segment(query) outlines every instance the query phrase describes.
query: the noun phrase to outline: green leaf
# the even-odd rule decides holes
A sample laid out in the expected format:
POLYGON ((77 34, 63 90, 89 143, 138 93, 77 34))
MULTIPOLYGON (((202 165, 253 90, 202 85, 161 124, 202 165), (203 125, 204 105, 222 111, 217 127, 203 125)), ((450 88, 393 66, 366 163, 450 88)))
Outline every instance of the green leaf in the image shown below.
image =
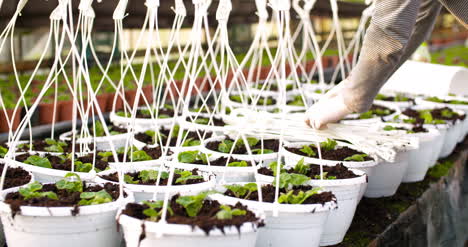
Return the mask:
POLYGON ((94 166, 90 163, 84 163, 80 161, 75 161, 75 169, 77 172, 81 172, 86 173, 91 171, 92 170, 92 166, 94 166))
POLYGON ((278 202, 282 204, 303 204, 307 199, 316 194, 320 191, 321 188, 315 188, 306 192, 302 191, 301 191, 295 195, 293 190, 289 191, 286 194, 282 192, 278 199, 278 202))
MULTIPOLYGON (((269 168, 273 171, 274 176, 278 175, 277 174, 278 162, 274 161, 276 162, 273 162, 269 164, 269 168)), ((280 174, 286 171, 285 170, 284 167, 283 169, 284 165, 282 163, 280 166, 280 174)))
POLYGON ((78 203, 80 206, 91 205, 97 205, 112 202, 112 197, 105 189, 102 190, 98 192, 84 192, 80 194, 80 198, 83 199, 78 203))
POLYGON ((374 115, 372 111, 369 111, 362 113, 359 115, 359 119, 370 119, 374 117, 374 115))
POLYGON ((251 150, 252 152, 252 154, 269 154, 274 153, 274 151, 269 149, 255 149, 251 150))
POLYGON ((199 119, 195 119, 194 123, 204 125, 208 125, 209 121, 209 119, 207 118, 197 118, 199 119))
POLYGON ((191 171, 176 171, 177 174, 181 175, 181 177, 177 179, 175 183, 177 184, 181 184, 185 185, 189 180, 203 179, 203 177, 202 176, 194 175, 193 174, 191 171))
POLYGON ((334 150, 338 143, 335 140, 331 139, 327 139, 327 141, 320 143, 320 147, 325 150, 330 151, 334 150))
POLYGON ((316 155, 316 154, 312 148, 308 145, 305 145, 301 148, 303 149, 298 150, 305 154, 309 157, 315 157, 316 155))
POLYGON ((296 165, 294 168, 294 172, 298 174, 307 175, 309 173, 310 169, 310 165, 305 164, 304 159, 303 157, 296 165))
POLYGON ((431 110, 423 110, 419 112, 419 114, 420 118, 424 119, 424 123, 427 124, 432 124, 434 120, 432 115, 430 111, 431 110))
MULTIPOLYGON (((138 178, 139 177, 143 182, 147 182, 151 180, 157 180, 159 173, 158 171, 154 170, 144 170, 140 171, 138 178)), ((166 179, 168 178, 168 174, 167 173, 163 172, 162 174, 161 172, 161 179, 166 179), (167 176, 165 175, 167 174, 167 176)))
POLYGON ((366 154, 357 154, 353 155, 344 159, 344 161, 349 161, 364 162, 366 157, 368 157, 368 155, 366 154))
POLYGON ((448 118, 452 118, 455 114, 456 113, 452 111, 447 109, 443 109, 441 113, 442 117, 448 118))
MULTIPOLYGON (((280 173, 280 178, 279 187, 284 189, 288 190, 295 186, 298 186, 303 185, 308 181, 311 179, 307 176, 300 174, 296 174, 282 173, 281 175, 280 173)), ((273 183, 276 183, 276 179, 275 177, 275 182, 273 183)))
POLYGON ((236 197, 241 199, 245 199, 249 197, 251 193, 257 191, 257 184, 255 183, 248 183, 243 186, 241 185, 225 185, 224 187, 232 192, 235 196, 236 197))
POLYGON ((179 153, 178 157, 178 161, 182 163, 186 163, 188 164, 195 163, 197 159, 197 155, 199 154, 199 151, 184 151, 186 152, 179 153))
POLYGON ((221 210, 216 214, 216 218, 219 220, 229 220, 233 218, 233 216, 239 216, 246 215, 247 212, 244 210, 236 209, 232 210, 231 207, 224 205, 222 205, 220 206, 221 210))
POLYGON ((134 162, 138 162, 145 161, 153 160, 153 158, 144 151, 142 150, 137 150, 139 151, 134 151, 132 154, 132 159, 134 162))
POLYGON ((28 159, 24 161, 24 163, 40 167, 47 168, 52 168, 52 166, 50 162, 47 158, 45 158, 35 155, 28 157, 28 159))
POLYGON ((182 206, 184 207, 186 212, 189 217, 196 217, 203 206, 203 202, 208 195, 212 193, 213 192, 205 192, 194 196, 182 196, 178 198, 177 198, 176 202, 182 206))
POLYGON ((56 183, 56 187, 59 189, 67 190, 71 192, 82 192, 83 190, 83 184, 81 179, 80 176, 75 173, 67 173, 65 177, 65 178, 69 178, 73 177, 77 180, 75 181, 70 181, 63 179, 59 181, 56 183))
POLYGON ((0 158, 4 158, 8 151, 8 149, 2 146, 0 146, 0 158))
POLYGON ((136 182, 133 177, 127 174, 125 174, 124 177, 124 182, 128 184, 137 184, 139 183, 138 179, 136 182))
POLYGON ((58 200, 58 196, 53 192, 37 192, 42 189, 42 185, 38 182, 37 181, 19 189, 19 193, 23 196, 25 200, 28 200, 34 198, 40 198, 47 197, 54 200, 58 200))
POLYGON ((231 167, 248 167, 248 163, 245 161, 240 161, 238 162, 231 162, 226 166, 231 167))
POLYGON ((230 153, 232 149, 234 144, 233 145, 233 141, 229 140, 224 140, 220 143, 219 143, 218 147, 218 151, 224 153, 230 153))
POLYGON ((396 128, 392 126, 388 125, 384 127, 383 130, 386 131, 391 131, 396 130, 396 128))

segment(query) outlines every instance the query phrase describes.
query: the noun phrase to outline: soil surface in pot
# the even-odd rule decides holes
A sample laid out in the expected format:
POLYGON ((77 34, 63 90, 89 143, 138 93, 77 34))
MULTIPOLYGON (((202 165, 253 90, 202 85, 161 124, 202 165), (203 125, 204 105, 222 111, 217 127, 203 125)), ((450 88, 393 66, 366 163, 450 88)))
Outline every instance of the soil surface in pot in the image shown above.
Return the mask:
POLYGON ((389 125, 384 127, 384 130, 389 131, 396 130, 400 130, 405 131, 409 134, 416 133, 428 133, 429 131, 421 125, 414 125, 410 128, 402 127, 394 127, 389 125))
MULTIPOLYGON (((24 185, 30 182, 31 178, 31 175, 25 170, 19 167, 18 168, 8 167, 3 187, 3 189, 7 189, 24 185)), ((4 164, 0 164, 0 170, 3 175, 4 164)))
MULTIPOLYGON (((324 176, 326 172, 326 177, 333 177, 336 179, 348 179, 355 178, 359 177, 359 176, 355 174, 341 163, 334 166, 323 166, 323 168, 324 176)), ((320 167, 321 166, 312 164, 309 167, 306 174, 302 174, 314 179, 317 179, 317 176, 320 176, 320 167)), ((273 171, 269 168, 263 167, 258 170, 258 173, 269 176, 274 176, 274 175, 273 171)), ((297 173, 294 168, 289 168, 291 169, 286 170, 287 173, 297 173)))
MULTIPOLYGON (((140 150, 143 151, 150 156, 151 156, 152 159, 155 160, 159 159, 162 155, 162 151, 160 147, 159 146, 157 147, 152 148, 147 146, 144 147, 140 150)), ((118 162, 122 162, 124 159, 124 154, 122 151, 121 153, 117 153, 118 159, 117 163, 118 162)), ((113 163, 111 162, 116 162, 113 156, 109 156, 108 158, 107 156, 107 161, 113 163)), ((127 153, 126 160, 128 162, 130 162, 131 158, 127 153)), ((103 157, 98 154, 98 158, 99 156, 102 160, 103 157)), ((133 150, 136 151, 138 150, 133 150)))
MULTIPOLYGON (((330 192, 321 192, 323 193, 316 194, 306 199, 303 204, 321 204, 323 205, 328 202, 336 201, 335 196, 330 192)), ((262 192, 263 202, 273 203, 275 200, 275 187, 272 185, 263 185, 262 188, 262 192)), ((302 191, 305 192, 314 188, 311 186, 296 186, 292 189, 294 190, 293 194, 296 195, 302 191)), ((259 200, 259 196, 257 191, 253 191, 249 196, 248 194, 246 198, 239 198, 248 200, 257 201, 259 200)), ((228 189, 224 194, 224 195, 237 198, 233 192, 228 189)), ((287 193, 286 189, 280 189, 279 192, 282 193, 287 193)))
MULTIPOLYGON (((348 147, 336 147, 336 149, 334 150, 327 150, 322 148, 321 151, 322 159, 326 160, 339 161, 345 161, 345 159, 354 155, 363 155, 364 153, 355 150, 348 147)), ((316 145, 309 145, 309 147, 313 150, 315 154, 314 156, 310 156, 302 151, 301 152, 302 147, 297 148, 285 147, 286 150, 295 154, 311 158, 319 158, 318 153, 318 149, 314 146, 316 145)), ((369 161, 373 160, 371 157, 367 156, 363 157, 364 161, 369 161)))
MULTIPOLYGON (((270 96, 266 97, 259 97, 254 95, 253 98, 257 100, 257 104, 255 105, 259 106, 268 105, 266 106, 273 105, 274 105, 278 102, 274 98, 270 96), (258 97, 258 101, 257 99, 258 97)), ((230 97, 230 101, 231 100, 238 103, 243 103, 242 98, 242 96, 238 95, 233 95, 231 96, 230 97)), ((253 99, 251 97, 245 96, 244 95, 244 100, 247 100, 248 105, 253 103, 253 99)))
MULTIPOLYGON (((53 169, 67 171, 71 171, 72 163, 71 159, 64 157, 56 156, 58 155, 45 154, 44 157, 48 159, 53 169)), ((90 172, 88 171, 80 171, 78 167, 77 160, 83 164, 93 164, 94 158, 94 154, 89 154, 84 156, 78 157, 75 158, 75 172, 90 172)), ((95 160, 95 167, 96 171, 103 171, 109 168, 108 162, 101 160, 99 155, 95 160)), ((23 163, 30 157, 34 155, 27 153, 16 156, 16 160, 23 163)))
MULTIPOLYGON (((61 145, 54 144, 52 145, 48 144, 46 140, 33 140, 32 145, 32 151, 47 152, 66 153, 70 153, 72 152, 72 148, 73 146, 71 141, 57 141, 55 142, 60 142, 61 145), (56 149, 57 146, 61 146, 60 147, 63 151, 56 149)), ((30 150, 30 142, 18 145, 18 152, 29 152, 30 150)), ((75 144, 75 152, 80 152, 81 145, 79 144, 75 144)), ((94 150, 94 144, 89 144, 87 145, 90 150, 94 150)))
MULTIPOLYGON (((259 141, 256 145, 249 147, 252 149, 250 150, 260 149, 267 150, 271 150, 275 153, 279 151, 279 140, 271 139, 266 139, 268 140, 259 141)), ((235 154, 248 154, 247 149, 245 145, 236 145, 232 153, 235 154)), ((219 152, 218 148, 220 143, 223 143, 220 141, 214 141, 206 144, 206 147, 211 150, 219 152)), ((234 142, 235 140, 228 138, 224 139, 226 140, 234 142)))
MULTIPOLYGON (((166 118, 170 118, 174 116, 175 114, 174 110, 172 109, 164 108, 160 108, 158 111, 157 116, 159 117, 156 117, 156 111, 153 111, 153 117, 156 118, 162 119, 166 118)), ((136 114, 136 118, 145 119, 151 119, 151 111, 147 109, 138 109, 136 114)), ((117 115, 124 117, 129 117, 131 116, 130 113, 118 112, 117 115)))
MULTIPOLYGON (((132 178, 133 184, 144 185, 156 185, 157 179, 153 179, 143 180, 142 177, 141 172, 143 171, 137 171, 139 172, 135 172, 125 173, 124 177, 125 176, 129 178, 132 178)), ((115 182, 119 181, 117 172, 107 175, 100 175, 101 178, 107 180, 115 182)), ((195 179, 190 179, 186 180, 185 185, 197 184, 205 182, 206 181, 202 178, 193 178, 195 179)), ((173 177, 172 184, 173 185, 181 185, 180 183, 176 183, 177 180, 182 177, 182 175, 175 173, 173 177)), ((168 184, 169 179, 164 177, 162 174, 160 180, 159 185, 160 185, 164 186, 168 184)), ((192 174, 195 176, 201 176, 196 168, 195 170, 192 170, 192 174)))
POLYGON ((386 101, 393 102, 410 102, 414 104, 415 102, 414 98, 408 97, 410 96, 402 95, 399 94, 395 96, 389 96, 381 94, 378 94, 376 98, 376 100, 386 101))
POLYGON ((208 118, 197 117, 199 118, 197 118, 187 117, 186 120, 188 122, 192 122, 198 124, 204 125, 219 126, 223 127, 224 126, 229 125, 221 118, 217 117, 213 117, 211 122, 208 118))
MULTIPOLYGON (((458 120, 464 120, 466 116, 467 115, 461 115, 454 112, 450 108, 446 107, 442 108, 438 108, 429 110, 433 118, 439 120, 443 120, 449 122, 453 124, 458 120), (448 112, 453 112, 453 114, 445 114, 448 112)), ((421 115, 420 111, 419 111, 412 109, 407 109, 401 113, 413 119, 415 119, 417 124, 424 124, 425 120, 421 115)))
MULTIPOLYGON (((79 211, 78 205, 81 200, 80 196, 81 192, 73 191, 74 192, 64 189, 58 189, 55 184, 43 184, 42 189, 37 192, 53 192, 57 194, 58 200, 52 199, 48 197, 39 197, 28 199, 27 200, 18 192, 13 192, 6 195, 5 199, 5 203, 9 204, 14 214, 20 212, 20 206, 52 207, 75 207, 73 214, 76 215, 79 211)), ((114 202, 119 196, 119 186, 115 184, 109 183, 101 185, 85 184, 87 183, 83 182, 83 192, 98 192, 104 190, 111 196, 114 202)))
MULTIPOLYGON (((206 200, 204 201, 200 211, 196 217, 189 217, 184 208, 176 202, 180 195, 175 195, 170 201, 169 207, 173 210, 173 214, 167 214, 167 223, 172 224, 178 224, 189 225, 193 227, 198 227, 204 231, 208 235, 211 230, 218 229, 223 232, 226 227, 235 226, 240 232, 240 227, 245 223, 256 223, 260 222, 259 226, 263 226, 263 224, 257 216, 245 206, 239 203, 233 206, 230 206, 232 210, 238 209, 246 211, 245 215, 234 216, 230 219, 219 220, 216 216, 217 213, 222 210, 221 205, 218 201, 206 200)), ((142 212, 150 207, 144 204, 129 203, 122 212, 123 214, 142 220, 149 220, 147 216, 142 212)))
MULTIPOLYGON (((229 163, 239 162, 243 162, 241 160, 233 159, 229 159, 225 157, 223 157, 210 161, 210 165, 213 166, 225 167, 229 160, 229 163)), ((197 161, 191 163, 191 164, 202 165, 207 165, 209 164, 205 163, 201 160, 197 160, 197 161)), ((247 164, 251 164, 250 162, 247 162, 247 164)), ((251 166, 253 165, 249 165, 251 166)))
MULTIPOLYGON (((185 132, 187 136, 186 135, 185 141, 189 140, 194 141, 201 141, 200 136, 205 139, 209 138, 212 136, 212 132, 207 132, 203 131, 199 130, 201 131, 193 131, 185 132)), ((153 136, 152 136, 145 132, 141 133, 139 133, 135 135, 135 139, 146 144, 151 145, 155 145, 154 141, 153 136)), ((160 134, 162 138, 162 144, 166 146, 167 140, 167 138, 170 134, 170 129, 168 128, 163 128, 160 130, 160 134)), ((171 137, 169 145, 169 146, 176 147, 178 135, 177 137, 178 131, 175 134, 176 130, 173 130, 173 137, 171 137)), ((158 143, 159 145, 159 140, 158 143)))
POLYGON ((364 113, 359 114, 357 117, 348 117, 343 120, 361 120, 374 118, 379 117, 384 117, 392 114, 396 112, 395 111, 389 108, 382 106, 373 104, 370 110, 364 113))

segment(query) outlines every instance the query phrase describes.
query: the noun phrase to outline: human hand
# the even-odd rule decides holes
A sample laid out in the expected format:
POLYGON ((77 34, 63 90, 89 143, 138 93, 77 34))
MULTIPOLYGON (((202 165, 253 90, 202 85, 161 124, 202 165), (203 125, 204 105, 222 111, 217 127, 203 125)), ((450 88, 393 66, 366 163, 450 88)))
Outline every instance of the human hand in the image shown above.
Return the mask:
POLYGON ((349 109, 344 102, 343 96, 341 91, 343 83, 342 83, 335 87, 326 94, 306 112, 306 117, 305 121, 308 126, 315 129, 323 129, 327 127, 327 124, 337 122, 353 112, 349 109))

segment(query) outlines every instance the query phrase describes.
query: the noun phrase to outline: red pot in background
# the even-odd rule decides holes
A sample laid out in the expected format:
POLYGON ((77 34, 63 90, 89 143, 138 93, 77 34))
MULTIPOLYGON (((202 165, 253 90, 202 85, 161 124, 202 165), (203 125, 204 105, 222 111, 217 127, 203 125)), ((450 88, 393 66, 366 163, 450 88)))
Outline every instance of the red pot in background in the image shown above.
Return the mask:
MULTIPOLYGON (((73 118, 73 100, 66 100, 68 101, 64 101, 60 102, 59 113, 59 120, 62 121, 71 121, 73 118)), ((78 114, 79 116, 79 113, 78 114)))
MULTIPOLYGON (((115 97, 118 94, 116 93, 108 93, 107 95, 106 112, 111 112, 113 109, 115 97)), ((115 102, 115 110, 118 111, 122 109, 123 109, 123 101, 122 97, 118 96, 116 101, 115 102)))
POLYGON ((62 102, 57 102, 57 107, 58 108, 54 109, 54 104, 53 102, 51 103, 43 103, 39 104, 39 122, 41 125, 52 124, 54 121, 54 115, 55 117, 55 122, 59 122, 60 103, 62 102))
MULTIPOLYGON (((142 88, 142 89, 144 97, 146 98, 150 105, 152 103, 153 99, 153 86, 151 85, 147 85, 142 88)), ((140 105, 144 105, 145 103, 143 99, 143 97, 141 97, 140 101, 140 105)))
POLYGON ((22 107, 20 107, 14 115, 14 109, 8 109, 6 110, 6 114, 5 116, 5 111, 2 109, 0 109, 0 133, 3 132, 7 132, 9 131, 9 127, 7 119, 9 119, 12 123, 12 130, 17 130, 19 126, 21 119, 21 115, 22 107))
POLYGON ((133 107, 136 97, 136 90, 125 90, 125 99, 130 106, 131 107, 133 107))

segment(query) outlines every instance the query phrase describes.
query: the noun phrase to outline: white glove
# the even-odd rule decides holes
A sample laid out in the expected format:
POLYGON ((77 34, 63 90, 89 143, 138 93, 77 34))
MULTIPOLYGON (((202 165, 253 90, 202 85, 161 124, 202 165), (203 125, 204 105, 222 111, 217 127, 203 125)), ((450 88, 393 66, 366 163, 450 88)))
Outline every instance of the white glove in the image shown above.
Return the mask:
POLYGON ((306 112, 306 124, 315 129, 322 129, 326 128, 328 123, 334 123, 344 118, 348 115, 352 113, 349 109, 344 102, 343 96, 341 91, 343 82, 341 83, 326 94, 306 112))

